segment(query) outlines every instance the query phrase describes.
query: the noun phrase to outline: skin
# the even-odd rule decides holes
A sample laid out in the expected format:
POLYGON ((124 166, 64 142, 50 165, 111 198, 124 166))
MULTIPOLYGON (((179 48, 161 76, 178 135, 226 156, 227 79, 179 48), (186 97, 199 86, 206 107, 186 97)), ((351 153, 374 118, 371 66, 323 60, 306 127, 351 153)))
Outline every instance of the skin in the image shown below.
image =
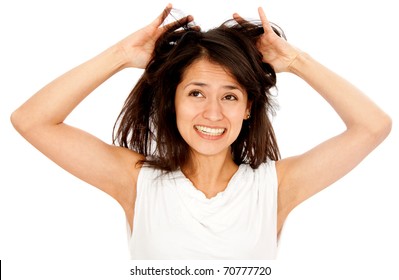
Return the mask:
POLYGON ((243 121, 249 113, 250 105, 247 99, 247 93, 238 83, 235 79, 220 66, 205 59, 201 59, 193 63, 186 71, 181 82, 177 87, 175 103, 178 129, 183 138, 189 145, 191 149, 191 160, 188 165, 182 167, 182 171, 193 183, 196 188, 200 190, 209 198, 224 190, 228 182, 239 167, 233 162, 230 151, 230 146, 239 135, 243 121), (218 129, 224 133, 218 135, 210 135, 197 128, 207 128, 218 129))
MULTIPOLYGON (((18 108, 10 117, 15 128, 32 144, 50 159, 75 176, 107 193, 118 201, 123 208, 131 227, 134 215, 137 176, 140 170, 136 164, 143 156, 128 149, 107 144, 92 135, 63 123, 66 118, 76 106, 96 88, 111 76, 128 67, 144 68, 149 61, 156 39, 166 30, 161 25, 171 8, 170 3, 163 13, 147 26, 137 31, 95 57, 71 70, 47 85, 18 108)), ((276 164, 278 179, 278 232, 292 209, 305 200, 338 180, 351 170, 379 144, 386 138, 391 129, 391 118, 354 86, 315 60, 311 56, 289 44, 273 32, 262 8, 258 8, 265 32, 256 45, 263 55, 264 61, 270 63, 277 72, 288 72, 298 76, 310 85, 329 103, 346 125, 345 131, 300 155, 280 160, 276 164)), ((186 72, 182 81, 177 90, 176 105, 179 130, 184 138, 192 147, 191 163, 181 168, 188 178, 210 198, 224 189, 237 168, 228 155, 229 145, 236 135, 249 107, 244 89, 228 89, 223 86, 234 84, 234 80, 217 65, 201 61, 186 72), (226 133, 219 139, 205 139, 192 127, 198 124, 206 126, 227 128, 226 133), (205 97, 185 95, 189 81, 200 81, 206 85, 189 85, 200 90, 205 97), (223 96, 232 92, 239 95, 238 102, 224 100, 223 96), (232 105, 235 109, 229 114, 225 108, 232 105), (189 104, 192 113, 184 109, 184 104, 189 104), (212 74, 220 77, 220 81, 211 78, 212 74), (204 147, 212 147, 209 151, 204 147)), ((233 14, 237 21, 242 20, 238 14, 233 14)), ((191 21, 193 17, 186 17, 182 21, 191 21)), ((180 25, 171 23, 168 27, 177 27, 180 25)))

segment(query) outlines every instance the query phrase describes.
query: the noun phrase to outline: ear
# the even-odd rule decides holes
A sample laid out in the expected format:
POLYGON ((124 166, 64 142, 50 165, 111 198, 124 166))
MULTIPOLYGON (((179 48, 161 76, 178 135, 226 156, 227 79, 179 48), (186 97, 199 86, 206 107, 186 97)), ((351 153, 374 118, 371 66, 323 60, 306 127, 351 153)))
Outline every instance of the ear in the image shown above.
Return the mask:
POLYGON ((244 119, 247 120, 250 118, 251 114, 252 101, 248 101, 247 103, 247 107, 245 113, 244 119))

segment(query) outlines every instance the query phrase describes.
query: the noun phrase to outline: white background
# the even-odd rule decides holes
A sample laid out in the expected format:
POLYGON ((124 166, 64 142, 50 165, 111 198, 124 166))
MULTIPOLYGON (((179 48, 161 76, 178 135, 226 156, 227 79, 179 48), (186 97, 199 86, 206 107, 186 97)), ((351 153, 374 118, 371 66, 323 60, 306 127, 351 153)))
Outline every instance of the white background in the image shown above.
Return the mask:
MULTIPOLYGON (((97 54, 122 38, 153 20, 164 8, 166 1, 138 1, 128 0, 94 1, 70 0, 55 1, 35 0, 1 1, 0 8, 0 164, 0 257, 3 261, 3 274, 12 279, 60 279, 129 278, 127 268, 134 263, 128 261, 126 229, 124 213, 116 201, 100 191, 73 177, 51 162, 24 140, 12 127, 9 121, 10 113, 48 82, 75 66, 97 54)), ((397 38, 398 19, 394 0, 367 1, 267 0, 261 1, 191 1, 175 0, 172 4, 184 12, 194 15, 196 21, 204 30, 217 26, 236 12, 247 18, 257 18, 257 6, 263 6, 269 19, 283 27, 290 42, 308 53, 355 84, 391 115, 395 123, 388 139, 369 156, 350 174, 296 208, 286 220, 276 265, 281 279, 359 279, 373 276, 382 279, 394 279, 399 273, 395 267, 399 260, 398 197, 399 180, 397 163, 399 138, 397 129, 399 42, 397 38)), ((278 79, 278 99, 280 107, 274 120, 275 128, 283 157, 301 153, 345 129, 342 122, 321 98, 301 80, 290 74, 279 74, 278 79)), ((110 143, 112 128, 124 100, 140 74, 140 70, 127 70, 116 75, 100 87, 73 112, 66 122, 81 128, 110 143)))

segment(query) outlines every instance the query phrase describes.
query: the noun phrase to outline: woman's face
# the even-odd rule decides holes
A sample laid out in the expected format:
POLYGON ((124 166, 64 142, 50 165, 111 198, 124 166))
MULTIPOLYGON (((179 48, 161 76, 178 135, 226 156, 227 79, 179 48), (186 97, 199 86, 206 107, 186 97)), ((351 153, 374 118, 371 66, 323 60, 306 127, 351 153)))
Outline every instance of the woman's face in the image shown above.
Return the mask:
POLYGON ((247 116, 250 110, 250 106, 245 89, 240 86, 233 76, 232 76, 222 67, 205 59, 201 59, 196 61, 185 70, 181 81, 178 85, 176 91, 175 103, 177 124, 178 129, 181 135, 195 153, 208 156, 228 153, 231 144, 235 141, 239 134, 244 120, 247 116))

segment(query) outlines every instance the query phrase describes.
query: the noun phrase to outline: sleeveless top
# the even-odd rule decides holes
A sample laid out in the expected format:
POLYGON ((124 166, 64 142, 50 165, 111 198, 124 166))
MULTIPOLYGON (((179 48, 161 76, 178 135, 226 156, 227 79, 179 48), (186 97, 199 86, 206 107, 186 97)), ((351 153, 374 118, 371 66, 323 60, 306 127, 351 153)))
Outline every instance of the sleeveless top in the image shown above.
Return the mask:
POLYGON ((224 191, 209 199, 204 193, 194 187, 192 183, 180 170, 165 174, 161 171, 150 167, 142 167, 139 174, 137 184, 137 194, 134 213, 133 233, 128 225, 129 250, 132 259, 175 259, 203 259, 275 259, 277 251, 277 178, 274 160, 260 165, 258 169, 252 169, 248 164, 241 164, 224 191))

